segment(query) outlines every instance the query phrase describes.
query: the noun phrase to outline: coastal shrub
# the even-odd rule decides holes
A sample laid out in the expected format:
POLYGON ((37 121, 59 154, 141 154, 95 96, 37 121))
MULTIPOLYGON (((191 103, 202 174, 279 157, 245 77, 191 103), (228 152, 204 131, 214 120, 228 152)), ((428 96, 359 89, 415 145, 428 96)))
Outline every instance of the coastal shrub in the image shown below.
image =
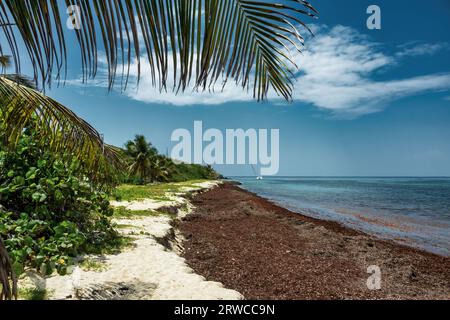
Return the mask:
POLYGON ((108 195, 102 186, 90 180, 77 159, 60 157, 49 152, 35 142, 34 133, 25 130, 15 150, 0 150, 0 234, 13 261, 16 272, 20 274, 27 265, 47 274, 51 274, 55 270, 61 274, 65 274, 74 257, 83 252, 95 251, 100 247, 117 239, 117 234, 110 222, 113 211, 109 205, 108 195))
POLYGON ((181 182, 195 180, 203 180, 201 179, 210 180, 214 180, 222 178, 211 166, 204 166, 196 164, 190 164, 180 163, 176 164, 175 171, 171 178, 171 182, 181 182))

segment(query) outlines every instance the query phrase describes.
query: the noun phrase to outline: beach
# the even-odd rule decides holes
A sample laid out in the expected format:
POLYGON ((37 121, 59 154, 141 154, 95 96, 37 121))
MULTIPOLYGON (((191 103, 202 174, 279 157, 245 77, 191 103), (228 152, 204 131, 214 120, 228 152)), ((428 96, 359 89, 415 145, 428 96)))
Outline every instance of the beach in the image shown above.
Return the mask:
POLYGON ((231 183, 226 183, 206 192, 195 196, 191 201, 195 208, 190 214, 175 223, 183 238, 182 254, 188 264, 194 271, 208 280, 222 283, 225 287, 241 293, 245 299, 288 299, 292 300, 319 299, 450 299, 450 258, 427 252, 378 238, 333 222, 315 219, 280 207, 231 183), (380 268, 380 290, 369 289, 368 280, 374 267, 380 268))
MULTIPOLYGON (((330 221, 320 220, 287 210, 230 182, 212 182, 190 183, 172 192, 165 193, 164 200, 149 194, 147 198, 130 201, 112 201, 111 206, 128 210, 129 216, 113 219, 123 237, 130 239, 130 246, 116 253, 82 256, 69 274, 63 276, 55 274, 47 277, 29 269, 19 280, 19 288, 45 293, 45 299, 56 300, 266 300, 362 299, 450 299, 450 258, 430 253, 377 238, 330 221), (380 290, 370 290, 366 284, 375 265, 380 271, 380 290)), ((165 185, 154 185, 159 188, 165 185)))

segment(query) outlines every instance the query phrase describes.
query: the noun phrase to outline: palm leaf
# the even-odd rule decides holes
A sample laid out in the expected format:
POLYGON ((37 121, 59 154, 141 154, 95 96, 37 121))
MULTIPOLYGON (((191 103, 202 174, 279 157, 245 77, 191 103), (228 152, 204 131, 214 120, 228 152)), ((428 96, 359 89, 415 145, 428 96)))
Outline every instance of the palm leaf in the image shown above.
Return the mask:
POLYGON ((20 82, 14 81, 16 77, 0 76, 0 110, 4 123, 1 131, 8 146, 16 145, 25 127, 33 127, 38 134, 36 138, 53 151, 63 154, 69 154, 80 159, 85 166, 92 171, 90 176, 94 178, 104 178, 107 167, 111 165, 120 166, 119 150, 114 147, 104 144, 102 136, 90 125, 65 106, 50 98, 33 88, 27 86, 20 82))
MULTIPOLYGON (((292 71, 296 67, 289 55, 289 48, 300 49, 303 41, 297 26, 307 27, 300 16, 315 16, 317 12, 306 0, 287 0, 279 4, 269 0, 72 0, 65 0, 66 6, 79 6, 81 29, 74 31, 80 48, 84 80, 97 74, 99 51, 105 52, 108 64, 109 88, 113 87, 119 71, 123 89, 127 86, 131 63, 136 59, 139 79, 141 71, 141 62, 145 55, 150 67, 150 74, 154 85, 161 89, 186 90, 192 84, 200 90, 213 89, 219 79, 225 84, 229 77, 245 88, 252 87, 254 98, 265 99, 269 90, 273 90, 286 99, 291 99, 293 90, 292 71)), ((50 85, 53 71, 58 78, 66 76, 67 48, 66 8, 60 7, 58 0, 2 0, 0 4, 0 23, 7 44, 0 48, 0 55, 6 48, 10 52, 17 68, 16 73, 20 73, 20 56, 17 43, 19 38, 23 41, 34 70, 34 79, 50 85)))

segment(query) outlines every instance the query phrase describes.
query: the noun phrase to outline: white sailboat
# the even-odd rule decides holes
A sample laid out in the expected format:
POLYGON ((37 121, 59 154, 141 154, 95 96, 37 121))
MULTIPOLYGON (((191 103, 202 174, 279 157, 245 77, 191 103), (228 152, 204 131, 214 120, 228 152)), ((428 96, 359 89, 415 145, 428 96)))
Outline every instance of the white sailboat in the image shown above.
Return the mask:
POLYGON ((256 180, 263 180, 263 177, 260 175, 258 173, 254 165, 251 165, 253 171, 256 177, 256 180))

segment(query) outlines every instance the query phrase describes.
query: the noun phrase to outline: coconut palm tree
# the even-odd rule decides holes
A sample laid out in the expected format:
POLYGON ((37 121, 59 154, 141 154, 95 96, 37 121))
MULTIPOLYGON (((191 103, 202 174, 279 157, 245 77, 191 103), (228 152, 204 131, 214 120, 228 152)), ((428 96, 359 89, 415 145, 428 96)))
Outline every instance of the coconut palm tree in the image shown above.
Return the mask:
POLYGON ((131 175, 140 177, 140 183, 146 183, 152 179, 152 171, 154 166, 154 162, 158 154, 157 150, 153 147, 151 143, 148 143, 143 135, 136 135, 134 140, 127 142, 125 146, 125 154, 129 157, 130 161, 129 167, 129 171, 131 175))
MULTIPOLYGON (((305 15, 314 17, 317 12, 308 1, 300 0, 284 0, 281 4, 268 0, 65 0, 65 6, 61 6, 61 0, 1 0, 0 8, 0 56, 10 55, 15 69, 15 74, 21 74, 21 67, 24 57, 32 64, 32 79, 37 87, 45 88, 50 86, 54 78, 61 82, 66 76, 68 52, 73 50, 73 46, 68 46, 70 34, 75 34, 82 62, 83 80, 95 77, 97 73, 100 53, 105 53, 108 72, 108 85, 111 90, 119 76, 122 89, 126 89, 129 80, 131 67, 135 65, 139 81, 144 61, 148 64, 153 85, 162 90, 184 91, 191 88, 198 90, 214 90, 216 82, 220 82, 222 88, 230 78, 244 88, 252 91, 256 100, 265 100, 270 89, 287 100, 292 99, 294 62, 290 55, 290 50, 300 50, 303 40, 299 29, 307 26, 299 17, 305 15), (69 18, 66 13, 69 6, 72 14, 69 18)), ((0 109, 5 125, 2 129, 9 145, 16 143, 24 126, 32 118, 37 117, 36 124, 43 127, 48 134, 41 136, 52 148, 71 152, 81 157, 94 172, 101 164, 117 158, 116 150, 104 144, 101 135, 67 108, 37 90, 9 77, 2 75, 0 79, 0 109)), ((0 275, 8 275, 2 260, 0 275)))
POLYGON ((169 158, 165 156, 161 155, 157 155, 153 160, 151 165, 151 169, 150 173, 152 181, 163 182, 168 182, 173 175, 176 171, 176 168, 174 162, 169 158))

